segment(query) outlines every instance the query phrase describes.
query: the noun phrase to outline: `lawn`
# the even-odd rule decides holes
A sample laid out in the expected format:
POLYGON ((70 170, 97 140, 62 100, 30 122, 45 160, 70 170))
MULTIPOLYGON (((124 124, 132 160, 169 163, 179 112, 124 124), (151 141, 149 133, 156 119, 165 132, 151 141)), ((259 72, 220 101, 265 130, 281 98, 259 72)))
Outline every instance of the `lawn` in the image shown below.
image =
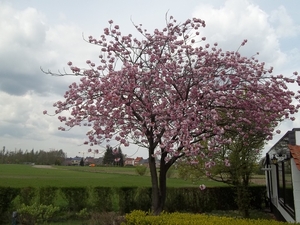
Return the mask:
MULTIPOLYGON (((59 187, 80 186, 88 186, 93 187, 97 186, 118 187, 130 186, 149 187, 151 186, 151 184, 149 172, 144 176, 137 175, 134 167, 90 167, 68 166, 37 166, 13 164, 0 164, 0 186, 21 187, 25 187, 30 186, 34 187, 53 186, 59 187)), ((224 186, 225 184, 212 181, 205 178, 199 182, 193 183, 190 181, 177 178, 168 178, 167 183, 167 187, 195 187, 204 184, 208 187, 219 186, 224 186)))

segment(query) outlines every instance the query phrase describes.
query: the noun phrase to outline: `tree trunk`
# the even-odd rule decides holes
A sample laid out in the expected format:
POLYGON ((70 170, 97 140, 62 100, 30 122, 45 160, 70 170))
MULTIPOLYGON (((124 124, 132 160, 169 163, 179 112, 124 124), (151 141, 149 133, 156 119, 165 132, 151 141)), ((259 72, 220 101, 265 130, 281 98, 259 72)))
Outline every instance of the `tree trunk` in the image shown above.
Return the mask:
POLYGON ((166 198, 166 171, 167 173, 166 165, 164 159, 160 160, 160 164, 159 169, 160 167, 159 174, 159 178, 158 176, 155 159, 154 157, 150 156, 149 159, 149 166, 151 175, 152 193, 152 211, 154 215, 158 215, 163 211, 166 198))
POLYGON ((152 193, 152 213, 153 211, 155 215, 158 215, 161 211, 161 202, 159 186, 158 179, 157 171, 156 170, 156 166, 155 157, 152 157, 149 153, 149 165, 151 177, 152 193))

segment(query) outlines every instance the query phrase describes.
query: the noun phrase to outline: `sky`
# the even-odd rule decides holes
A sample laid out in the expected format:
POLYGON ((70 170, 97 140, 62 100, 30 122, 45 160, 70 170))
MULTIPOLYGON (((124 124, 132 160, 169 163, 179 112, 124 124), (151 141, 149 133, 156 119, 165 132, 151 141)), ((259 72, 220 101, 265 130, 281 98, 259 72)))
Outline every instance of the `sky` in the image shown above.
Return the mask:
MULTIPOLYGON (((53 103, 59 100, 63 100, 63 96, 68 87, 72 82, 76 82, 76 78, 71 76, 59 77, 51 76, 42 72, 41 68, 55 72, 68 70, 67 62, 71 61, 78 66, 85 66, 85 60, 96 61, 99 53, 99 48, 84 41, 90 35, 99 37, 111 19, 118 25, 123 33, 131 33, 139 37, 132 23, 141 24, 150 31, 165 26, 165 14, 171 15, 180 22, 190 18, 196 17, 206 21, 206 28, 201 30, 201 34, 206 37, 208 43, 218 42, 220 47, 224 50, 236 50, 245 38, 249 41, 240 51, 242 55, 251 56, 259 52, 258 59, 274 67, 274 74, 290 75, 295 71, 300 71, 300 19, 298 10, 300 6, 300 0, 223 0, 153 0, 149 1, 137 0, 118 1, 114 0, 107 1, 91 0, 87 1, 79 0, 0 0, 0 149, 3 145, 9 151, 20 150, 43 150, 62 149, 70 158, 79 155, 90 156, 87 152, 88 146, 82 144, 85 139, 86 127, 75 127, 66 132, 59 131, 58 127, 62 125, 55 116, 43 115, 43 111, 54 112, 53 103)), ((298 114, 295 121, 284 121, 276 128, 281 130, 281 134, 277 135, 265 145, 264 153, 289 130, 300 127, 300 118, 298 114)), ((123 153, 130 157, 140 156, 147 158, 147 150, 132 145, 127 148, 121 146, 123 153)), ((99 146, 100 153, 105 152, 105 146, 99 146)), ((292 87, 296 92, 298 87, 292 87)))

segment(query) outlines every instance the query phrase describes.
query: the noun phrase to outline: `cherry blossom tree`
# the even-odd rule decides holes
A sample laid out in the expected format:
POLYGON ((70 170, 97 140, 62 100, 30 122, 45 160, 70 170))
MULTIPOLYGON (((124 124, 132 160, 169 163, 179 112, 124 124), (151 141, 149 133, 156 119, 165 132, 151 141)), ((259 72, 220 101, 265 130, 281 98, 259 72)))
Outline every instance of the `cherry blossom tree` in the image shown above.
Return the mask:
MULTIPOLYGON (((59 120, 65 124, 58 129, 65 131, 67 127, 82 126, 90 126, 91 130, 87 134, 88 140, 84 143, 94 146, 113 139, 122 145, 127 146, 132 143, 146 148, 148 152, 152 189, 152 209, 155 214, 159 214, 163 209, 166 196, 166 174, 169 168, 180 158, 193 155, 199 155, 209 159, 213 152, 219 151, 222 144, 230 143, 230 139, 224 138, 223 133, 231 129, 240 131, 242 136, 246 131, 240 129, 239 124, 256 124, 250 132, 261 132, 267 139, 271 139, 275 129, 270 124, 285 118, 295 119, 290 115, 297 112, 298 106, 293 104, 293 99, 299 96, 287 88, 287 83, 299 82, 299 78, 296 72, 288 78, 281 75, 272 75, 272 68, 266 70, 265 63, 257 61, 254 57, 244 57, 237 51, 222 51, 216 43, 212 45, 208 44, 205 37, 201 37, 200 32, 205 26, 205 21, 195 18, 179 23, 171 16, 166 19, 166 25, 163 29, 159 29, 149 32, 140 25, 134 25, 139 33, 141 38, 135 37, 131 34, 123 35, 118 25, 111 21, 99 39, 91 36, 87 39, 90 43, 100 47, 99 59, 95 61, 87 60, 88 69, 79 68, 69 62, 71 73, 57 74, 62 76, 69 75, 82 76, 79 83, 73 82, 64 96, 65 101, 59 101, 54 104, 56 114, 60 114, 65 111, 70 112, 70 116, 58 116, 59 120), (202 151, 201 141, 206 141, 209 150, 207 154, 202 151), (159 170, 157 170, 155 160, 158 154, 160 159, 159 170), (220 112, 225 113, 226 120, 219 116, 220 112)), ((243 40, 241 47, 248 41, 243 40)))

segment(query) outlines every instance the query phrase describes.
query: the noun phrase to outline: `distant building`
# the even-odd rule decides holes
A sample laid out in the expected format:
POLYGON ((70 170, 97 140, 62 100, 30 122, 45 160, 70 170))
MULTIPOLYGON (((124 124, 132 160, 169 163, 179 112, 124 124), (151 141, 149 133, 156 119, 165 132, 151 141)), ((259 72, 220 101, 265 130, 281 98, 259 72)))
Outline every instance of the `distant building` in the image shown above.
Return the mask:
POLYGON ((134 166, 135 161, 134 158, 125 158, 124 165, 125 166, 134 166))
POLYGON ((135 167, 137 165, 142 165, 143 163, 143 157, 136 157, 135 161, 134 159, 134 163, 135 167))
POLYGON ((71 165, 75 166, 79 166, 80 164, 81 158, 83 157, 79 157, 77 156, 73 158, 72 157, 71 164, 71 165))

